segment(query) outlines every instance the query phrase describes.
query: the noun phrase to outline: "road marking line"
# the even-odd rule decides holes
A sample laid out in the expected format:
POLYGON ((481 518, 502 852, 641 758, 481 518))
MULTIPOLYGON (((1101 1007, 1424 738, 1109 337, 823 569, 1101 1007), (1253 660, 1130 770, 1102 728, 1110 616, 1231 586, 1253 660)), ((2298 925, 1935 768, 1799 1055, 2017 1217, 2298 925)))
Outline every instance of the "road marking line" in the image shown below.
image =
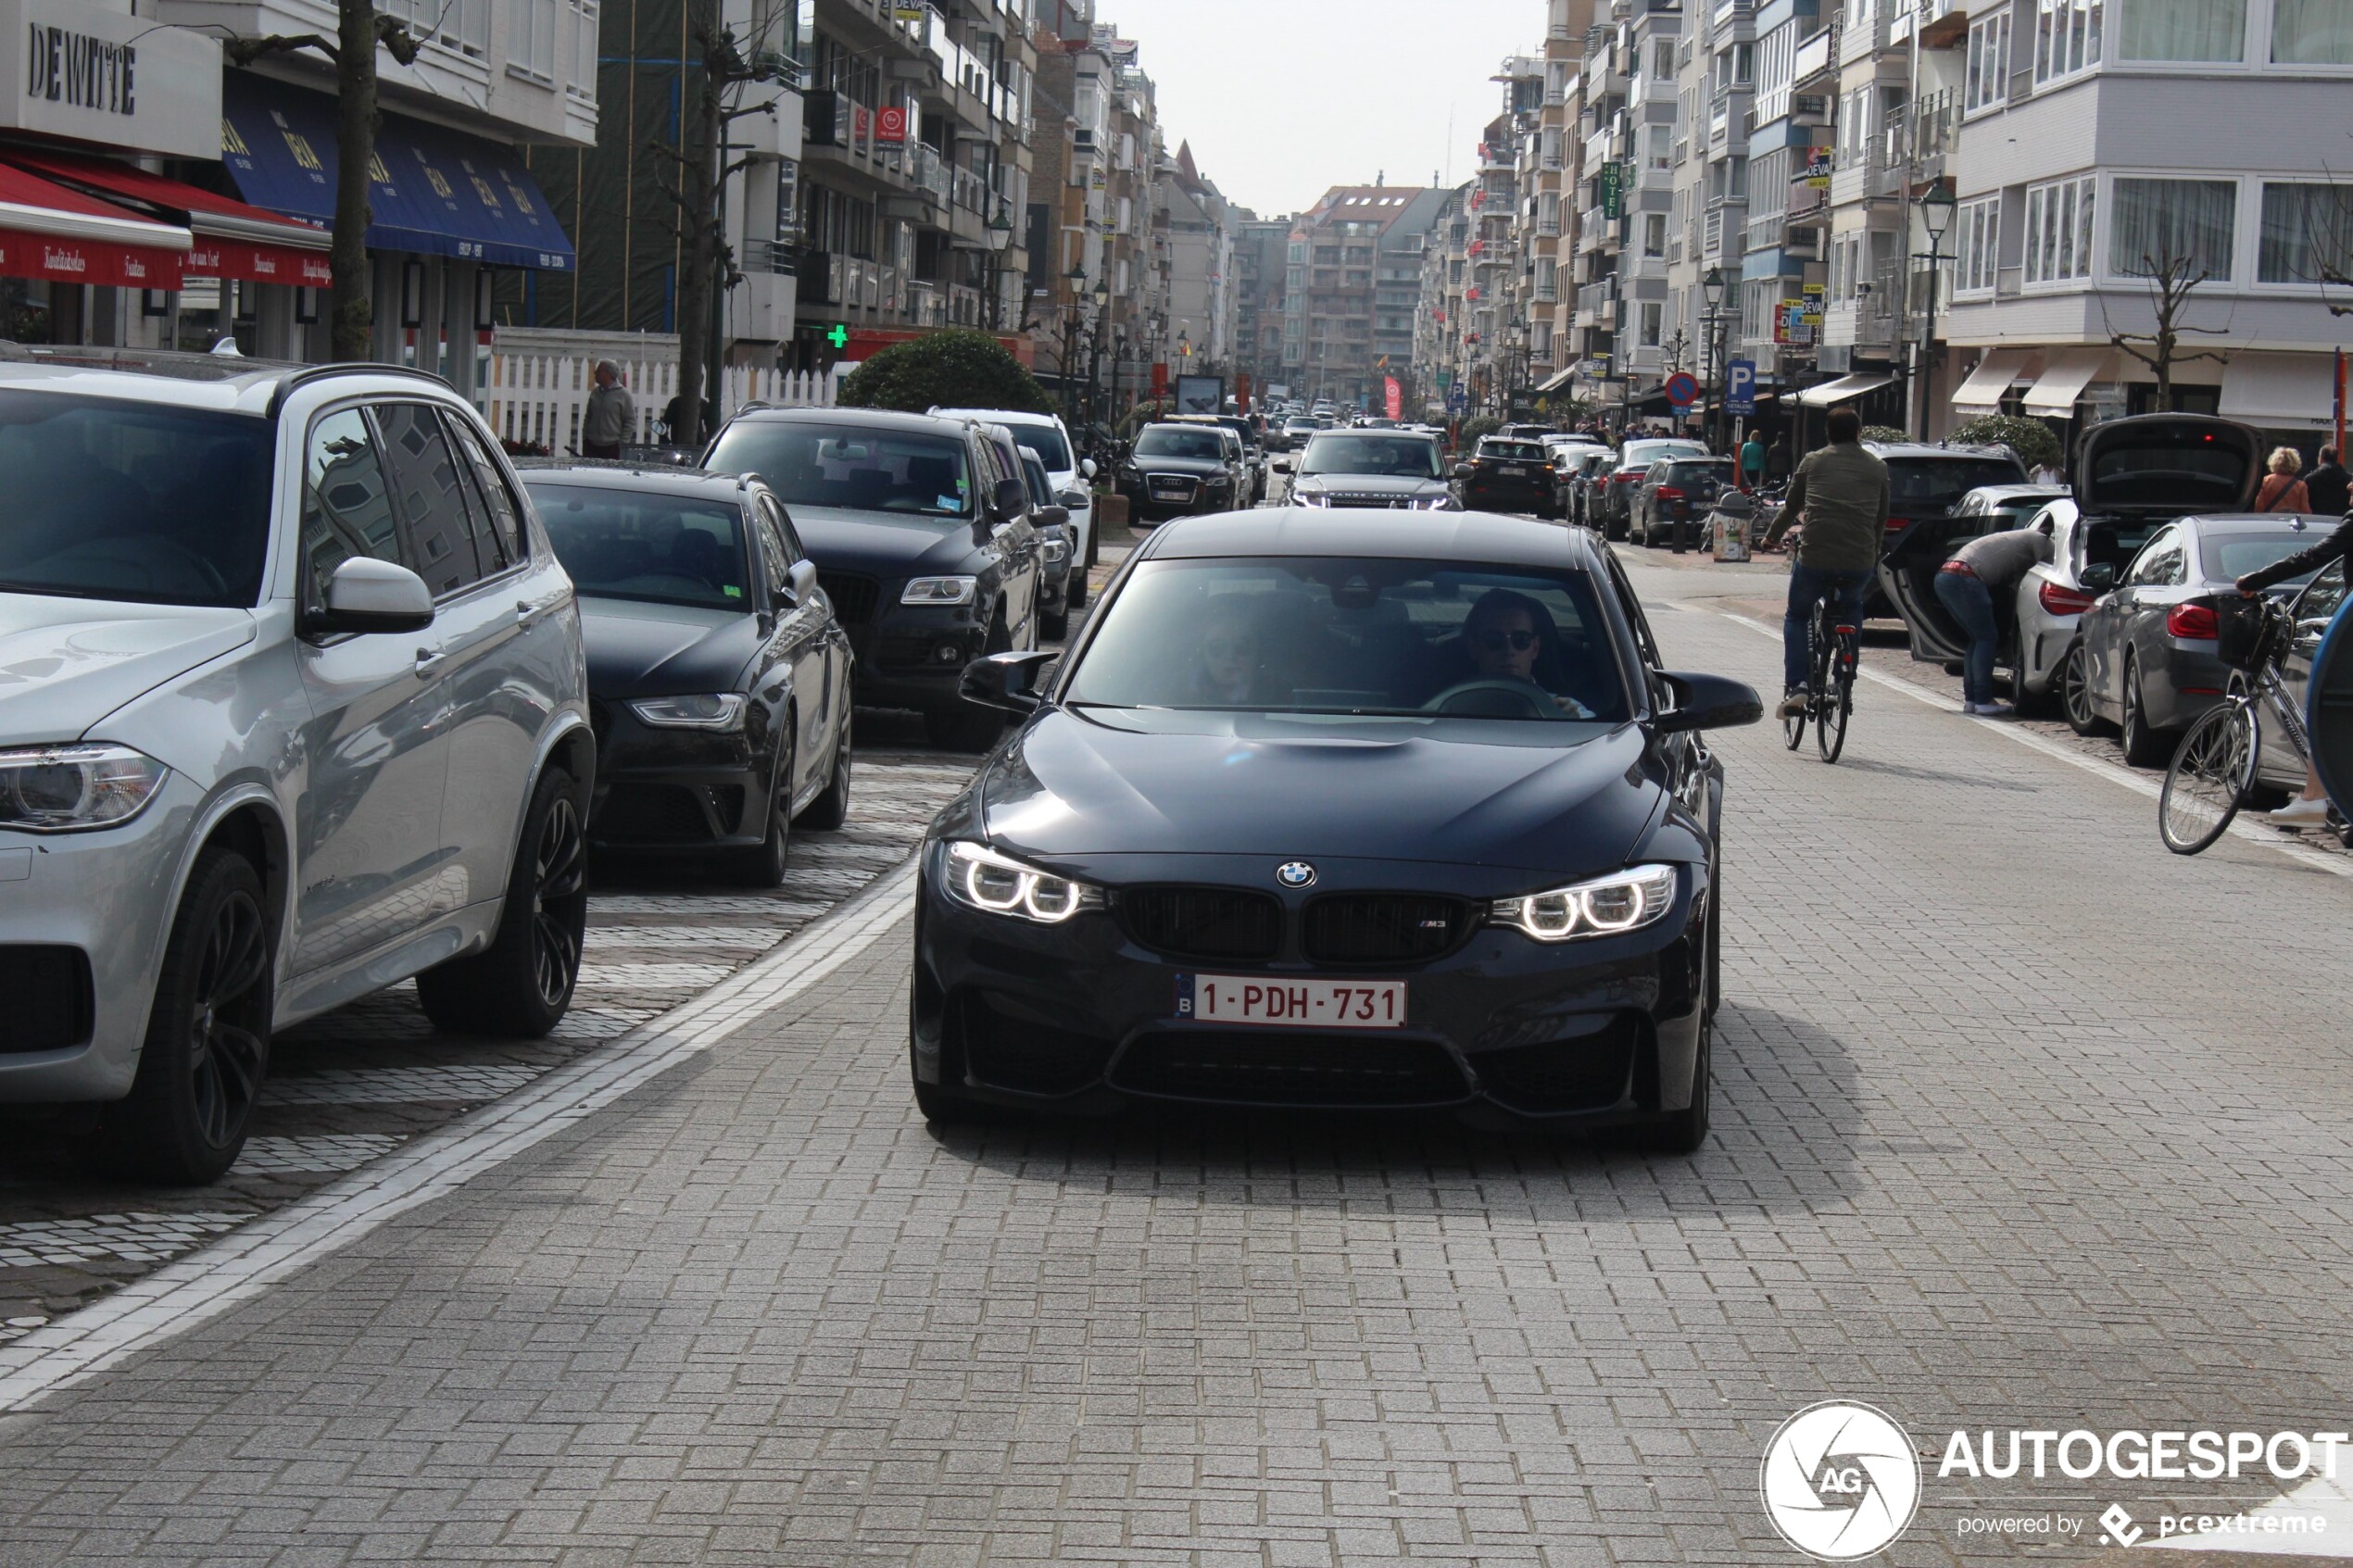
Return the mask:
MULTIPOLYGON (((2026 747, 2077 767, 2155 801, 2162 797, 2161 781, 2153 782, 2127 766, 2085 755, 2041 734, 1995 721, 1982 727, 2026 747)), ((2309 849, 2247 822, 2243 812, 2228 830, 2231 835, 2272 851, 2306 866, 2343 877, 2353 878, 2353 859, 2309 849)), ((1858 667, 1858 676, 1945 712, 1959 715, 1961 706, 1945 695, 1882 672, 1858 667)), ((1716 610, 1715 614, 1779 643, 1782 639, 1780 629, 1730 610, 1716 610)))
POLYGON ((0 1412, 20 1411, 44 1396, 170 1341, 359 1239, 407 1210, 447 1195, 720 1043, 742 1026, 813 985, 891 930, 913 905, 915 869, 912 859, 828 918, 710 990, 623 1037, 615 1047, 555 1070, 521 1090, 235 1231, 199 1252, 169 1264, 85 1308, 0 1346, 0 1412))

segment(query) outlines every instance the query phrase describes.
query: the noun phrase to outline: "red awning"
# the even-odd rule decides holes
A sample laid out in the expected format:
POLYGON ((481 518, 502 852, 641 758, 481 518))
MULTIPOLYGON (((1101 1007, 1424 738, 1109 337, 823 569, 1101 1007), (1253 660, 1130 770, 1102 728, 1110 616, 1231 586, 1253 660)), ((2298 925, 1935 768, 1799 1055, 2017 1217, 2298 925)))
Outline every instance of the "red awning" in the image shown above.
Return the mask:
POLYGON ((20 169, 68 186, 80 194, 144 209, 163 221, 187 223, 195 241, 181 270, 188 277, 233 279, 324 287, 333 282, 326 251, 330 241, 325 232, 248 204, 113 160, 10 147, 0 157, 20 169))
POLYGON ((150 289, 179 289, 191 237, 186 228, 144 220, 124 209, 10 166, 0 164, 0 275, 150 289))

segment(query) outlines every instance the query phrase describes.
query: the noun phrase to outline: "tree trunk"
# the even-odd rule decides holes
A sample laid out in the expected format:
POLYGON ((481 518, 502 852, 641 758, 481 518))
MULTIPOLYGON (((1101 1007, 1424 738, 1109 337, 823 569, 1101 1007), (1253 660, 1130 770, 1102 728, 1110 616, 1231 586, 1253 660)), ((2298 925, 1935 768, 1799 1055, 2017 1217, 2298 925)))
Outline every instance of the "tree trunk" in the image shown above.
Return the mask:
POLYGON ((722 78, 712 56, 717 48, 715 31, 705 43, 704 69, 691 101, 693 118, 685 128, 685 157, 680 187, 690 202, 682 213, 686 241, 683 275, 678 287, 679 366, 678 389, 684 403, 683 435, 673 434, 678 444, 694 448, 709 434, 704 419, 706 365, 711 355, 713 294, 719 245, 717 199, 721 182, 722 78))
POLYGON ((331 358, 339 361, 364 361, 372 358, 371 268, 364 237, 370 222, 370 172, 374 157, 374 131, 377 102, 376 25, 372 0, 339 0, 338 185, 330 256, 332 277, 331 358))

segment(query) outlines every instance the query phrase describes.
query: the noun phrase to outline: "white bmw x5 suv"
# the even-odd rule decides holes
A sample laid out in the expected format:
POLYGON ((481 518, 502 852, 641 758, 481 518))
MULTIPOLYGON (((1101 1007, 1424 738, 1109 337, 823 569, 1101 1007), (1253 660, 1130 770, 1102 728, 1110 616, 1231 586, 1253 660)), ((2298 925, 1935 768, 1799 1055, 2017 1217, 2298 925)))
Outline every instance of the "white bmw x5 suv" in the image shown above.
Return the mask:
POLYGON ((543 1035, 564 1015, 578 971, 587 897, 582 827, 596 765, 573 590, 495 441, 472 408, 437 379, 381 365, 308 368, 211 357, 0 345, 0 1105, 82 1106, 117 1168, 165 1181, 209 1182, 234 1162, 267 1070, 271 1031, 412 976, 435 1026, 450 1031, 543 1035))

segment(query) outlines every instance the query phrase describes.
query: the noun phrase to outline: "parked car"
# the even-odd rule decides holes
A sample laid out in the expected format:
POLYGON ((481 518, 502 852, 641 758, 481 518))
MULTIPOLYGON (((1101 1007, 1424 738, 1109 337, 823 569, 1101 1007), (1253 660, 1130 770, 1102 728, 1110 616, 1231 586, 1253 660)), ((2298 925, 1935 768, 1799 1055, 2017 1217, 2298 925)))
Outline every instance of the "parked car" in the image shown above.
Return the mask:
POLYGON ((1059 641, 1067 635, 1072 596, 1085 579, 1087 569, 1077 564, 1068 531, 1069 509, 1057 500, 1046 471, 1034 452, 1023 450, 1023 470, 1030 490, 1032 502, 1031 521, 1040 533, 1041 585, 1040 636, 1059 641))
POLYGON ((1617 463, 1604 481, 1589 494, 1589 503, 1598 503, 1598 516, 1591 515, 1597 509, 1589 504, 1588 525, 1596 527, 1611 539, 1626 539, 1630 522, 1632 493, 1648 474, 1650 465, 1663 457, 1707 455, 1705 443, 1679 437, 1643 437, 1626 441, 1617 450, 1617 463))
POLYGON ((1470 459, 1455 466, 1453 471, 1463 507, 1468 509, 1529 512, 1546 518, 1553 516, 1559 501, 1548 454, 1539 442, 1489 435, 1480 439, 1470 459))
POLYGON ((704 457, 706 470, 756 475, 786 504, 854 652, 853 696, 861 706, 917 710, 934 744, 963 750, 987 749, 1003 732, 1000 716, 963 699, 957 682, 963 664, 985 653, 1035 648, 1039 637, 1042 542, 1030 520, 1029 486, 975 420, 851 408, 752 408, 740 411, 721 430, 704 457))
POLYGON ((1239 446, 1243 480, 1240 506, 1253 506, 1265 499, 1269 489, 1271 470, 1268 458, 1248 419, 1238 415, 1176 415, 1164 422, 1214 424, 1233 433, 1239 446))
MULTIPOLYGON (((2297 632, 2283 663, 2282 681, 2291 700, 2300 711, 2309 711, 2309 693, 2313 667, 2323 639, 2347 594, 2347 563, 2341 559, 2321 569, 2289 602, 2297 632)), ((2281 725, 2267 719, 2259 728, 2259 783, 2271 788, 2301 793, 2307 765, 2289 742, 2281 725)), ((2244 690, 2246 678, 2233 671, 2233 684, 2244 690)))
POLYGON ((1043 656, 993 658, 966 674, 974 690, 1022 715, 1022 730, 931 826, 921 850, 911 1028, 912 1096, 925 1117, 946 1123, 1004 1108, 1091 1115, 1142 1102, 1448 1112, 1481 1127, 1628 1125, 1661 1147, 1691 1152, 1708 1132, 1710 1019, 1718 1004, 1723 896, 1717 845, 1725 765, 1698 734, 1760 716, 1758 695, 1732 680, 1661 669, 1640 605, 1603 547, 1586 533, 1491 515, 1428 521, 1359 510, 1303 530, 1243 515, 1184 520, 1145 540, 1060 673, 1039 684, 1043 656))
MULTIPOLYGON (((2056 551, 2058 508, 2072 515, 2066 487, 2026 483, 1994 483, 1972 489, 1957 500, 1942 523, 1924 528, 1916 523, 1906 538, 1896 541, 1880 565, 1881 591, 1906 622, 1913 658, 1927 662, 1949 662, 1960 659, 1969 643, 1934 594, 1934 577, 1944 561, 1967 542, 1988 533, 2022 528, 2047 517, 2052 520, 2056 551), (1950 651, 1957 636, 1962 652, 1950 651)), ((1996 606, 1997 619, 2007 616, 2007 607, 1996 606)))
POLYGON ((1238 458, 1228 442, 1230 433, 1213 426, 1154 421, 1139 433, 1128 462, 1117 474, 1117 487, 1130 501, 1132 521, 1148 524, 1188 513, 1223 511, 1241 507, 1246 482, 1238 458))
POLYGON ((1515 422, 1503 425, 1496 434, 1505 438, 1541 442, 1545 437, 1559 434, 1557 428, 1552 424, 1541 422, 1515 422))
POLYGON ((1562 517, 1583 526, 1595 526, 1600 504, 1596 498, 1598 487, 1606 482, 1616 459, 1614 451, 1604 446, 1571 446, 1558 449, 1555 463, 1562 517))
POLYGON ((1296 460, 1277 459, 1277 471, 1291 475, 1288 498, 1291 505, 1333 508, 1394 508, 1443 510, 1455 506, 1438 443, 1432 438, 1400 430, 1317 433, 1296 460))
POLYGON ((1963 497, 1980 487, 2026 485, 2029 475, 2015 455, 2003 446, 1948 446, 1902 443, 1864 443, 1889 467, 1890 514, 1886 524, 1882 568, 1866 587, 1865 611, 1871 618, 1902 617, 1904 608, 1890 594, 1885 560, 1894 558, 1897 572, 1906 576, 1932 600, 1932 574, 1968 530, 1982 531, 1982 521, 1957 522, 1954 515, 1963 497))
POLYGON ((1680 456, 1655 460, 1630 501, 1629 537, 1647 546, 1674 542, 1679 526, 1681 530, 1685 546, 1698 546, 1701 528, 1720 491, 1737 486, 1732 459, 1729 458, 1680 456))
MULTIPOLYGON (((2095 721, 2116 725, 2127 761, 2136 766, 2158 766, 2170 759, 2180 734, 2225 693, 2233 672, 2217 658, 2219 621, 2212 606, 2196 600, 2233 591, 2235 580, 2310 545, 2339 520, 2275 513, 2182 517, 2157 529, 2117 582, 2081 616, 2080 635, 2084 705, 2095 721)), ((2309 579, 2298 579, 2278 590, 2284 596, 2309 579)), ((2106 572, 2094 573, 2094 587, 2106 582, 2106 572)))
POLYGON ((543 1035, 565 1015, 578 973, 585 919, 585 820, 597 775, 578 612, 571 584, 481 416, 438 379, 380 365, 285 366, 238 358, 77 347, 17 349, 0 362, 1 636, 15 680, 0 689, 0 992, 8 1014, 0 1104, 95 1104, 103 1148, 122 1172, 181 1184, 212 1181, 234 1162, 266 1078, 272 1032, 409 978, 438 1029, 543 1035))
POLYGON ((746 476, 572 459, 526 459, 518 466, 537 514, 580 598, 592 718, 601 759, 587 829, 591 842, 605 848, 705 856, 730 879, 762 889, 783 883, 792 827, 837 828, 847 815, 851 774, 851 649, 786 511, 761 482, 746 476))
POLYGON ((1087 569, 1099 562, 1100 542, 1094 522, 1092 483, 1099 471, 1095 460, 1077 457, 1068 430, 1057 415, 1022 410, 933 408, 932 414, 952 418, 973 418, 1005 426, 1018 444, 1039 459, 1053 490, 1053 502, 1070 512, 1067 524, 1076 569, 1072 575, 1072 595, 1067 608, 1076 608, 1086 604, 1087 569))

